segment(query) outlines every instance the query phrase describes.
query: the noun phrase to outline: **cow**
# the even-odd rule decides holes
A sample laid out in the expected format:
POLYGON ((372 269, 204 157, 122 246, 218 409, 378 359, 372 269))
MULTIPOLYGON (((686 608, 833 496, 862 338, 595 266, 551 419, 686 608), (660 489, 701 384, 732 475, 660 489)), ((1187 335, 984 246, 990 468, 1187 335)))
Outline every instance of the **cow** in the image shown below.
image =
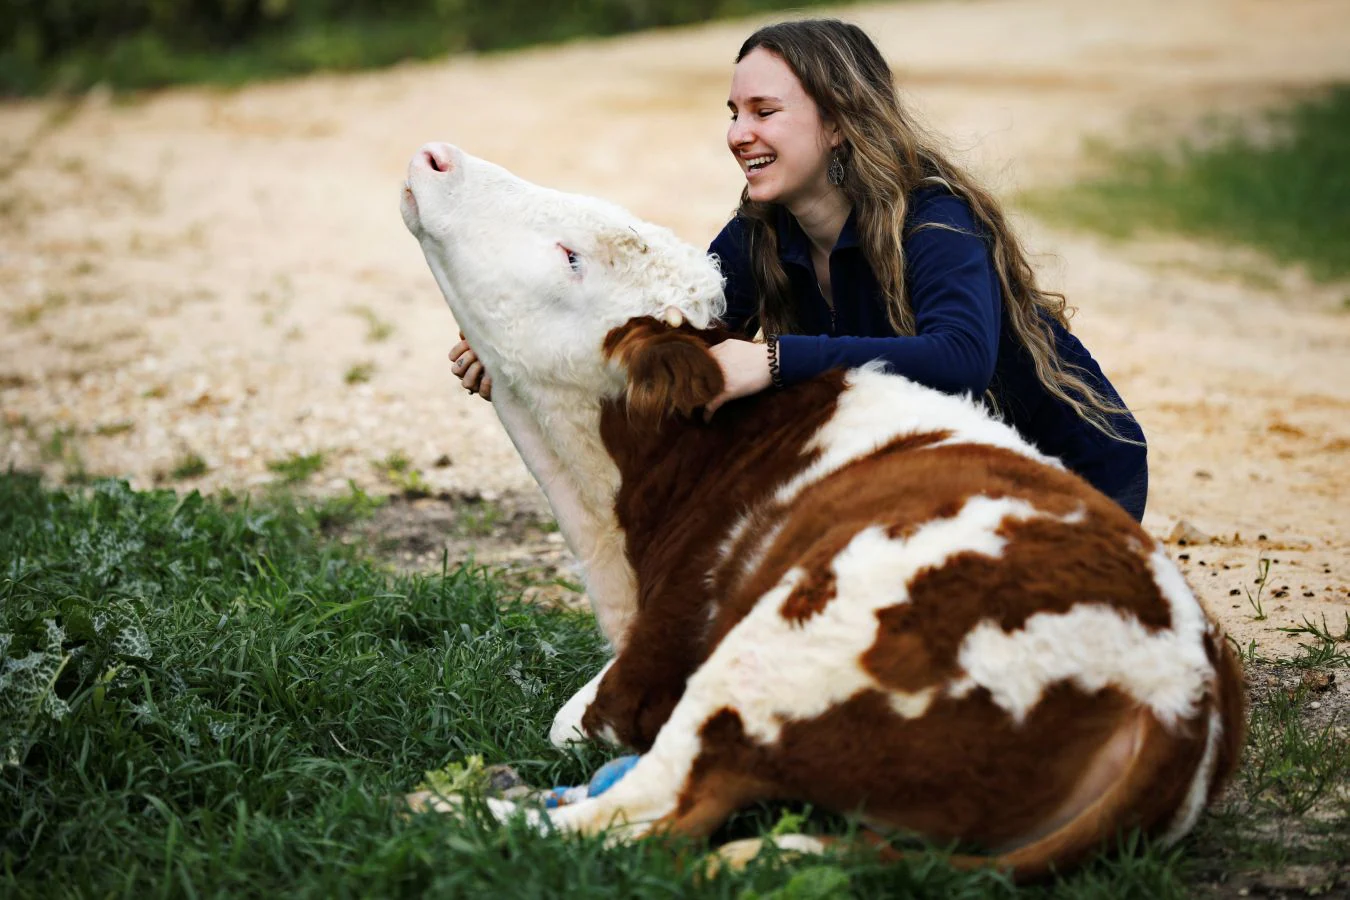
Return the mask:
MULTIPOLYGON (((709 419, 701 410, 724 386, 710 347, 731 336, 717 320, 725 307, 717 260, 608 202, 538 187, 448 144, 431 143, 413 155, 401 209, 461 329, 493 378, 493 406, 580 561, 599 627, 614 649, 613 660, 557 715, 553 739, 604 738, 643 754, 627 776, 601 796, 549 811, 492 802, 497 815, 524 814, 544 828, 636 838, 649 833, 705 838, 744 804, 787 798, 858 817, 867 826, 984 848, 959 864, 999 866, 1026 880, 1072 867, 1124 830, 1138 827, 1168 845, 1185 835, 1236 766, 1244 732, 1244 692, 1238 660, 1161 545, 1116 504, 1019 436, 975 399, 930 390, 873 364, 731 402, 709 419)), ((443 800, 421 796, 415 802, 444 809, 443 800)))

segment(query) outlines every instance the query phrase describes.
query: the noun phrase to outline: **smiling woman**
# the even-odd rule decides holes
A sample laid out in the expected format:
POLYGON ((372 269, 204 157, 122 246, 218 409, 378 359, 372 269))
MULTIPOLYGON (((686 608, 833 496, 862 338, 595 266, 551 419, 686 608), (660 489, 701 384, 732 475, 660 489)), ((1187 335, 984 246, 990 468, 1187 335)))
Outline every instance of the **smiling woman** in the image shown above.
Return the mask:
POLYGON ((732 115, 726 142, 747 179, 736 215, 709 247, 726 277, 727 325, 749 337, 762 329, 765 341, 727 341, 714 349, 727 387, 709 408, 767 389, 795 384, 832 368, 854 368, 879 359, 895 372, 946 392, 982 396, 1027 438, 1141 518, 1147 494, 1147 464, 1142 431, 1086 348, 1069 332, 1065 299, 1037 287, 1032 270, 996 199, 944 154, 898 102, 889 66, 874 42, 857 26, 834 20, 806 20, 766 26, 748 37, 738 53, 727 103, 732 115))

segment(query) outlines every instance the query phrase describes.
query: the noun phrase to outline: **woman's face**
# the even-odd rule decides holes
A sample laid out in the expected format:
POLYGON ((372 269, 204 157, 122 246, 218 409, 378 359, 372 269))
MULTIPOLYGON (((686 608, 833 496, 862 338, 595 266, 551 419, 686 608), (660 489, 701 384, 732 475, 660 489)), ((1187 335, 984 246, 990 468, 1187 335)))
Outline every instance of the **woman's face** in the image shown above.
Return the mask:
POLYGON ((785 61, 770 50, 755 48, 735 66, 728 103, 732 118, 727 137, 729 149, 737 159, 746 178, 751 201, 779 203, 793 209, 807 205, 814 198, 832 189, 826 178, 830 151, 842 141, 837 126, 824 122, 817 106, 785 61))

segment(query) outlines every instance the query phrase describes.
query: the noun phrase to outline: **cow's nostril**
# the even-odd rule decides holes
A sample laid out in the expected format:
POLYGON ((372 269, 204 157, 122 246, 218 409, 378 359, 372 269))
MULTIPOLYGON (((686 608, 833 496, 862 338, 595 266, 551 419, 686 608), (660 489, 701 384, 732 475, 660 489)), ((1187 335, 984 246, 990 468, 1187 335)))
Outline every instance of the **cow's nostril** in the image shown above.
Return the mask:
POLYGON ((448 144, 439 142, 425 144, 420 150, 428 166, 436 172, 447 173, 454 169, 454 148, 448 144))

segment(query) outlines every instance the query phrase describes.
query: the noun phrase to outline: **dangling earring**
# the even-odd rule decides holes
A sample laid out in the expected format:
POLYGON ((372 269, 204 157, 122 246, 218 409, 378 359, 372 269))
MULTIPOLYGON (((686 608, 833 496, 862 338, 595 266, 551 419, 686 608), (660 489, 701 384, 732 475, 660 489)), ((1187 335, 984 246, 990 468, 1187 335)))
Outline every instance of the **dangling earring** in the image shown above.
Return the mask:
POLYGON ((845 179, 845 171, 842 159, 842 153, 836 148, 831 154, 830 160, 827 170, 827 179, 830 184, 836 186, 842 185, 845 179))

